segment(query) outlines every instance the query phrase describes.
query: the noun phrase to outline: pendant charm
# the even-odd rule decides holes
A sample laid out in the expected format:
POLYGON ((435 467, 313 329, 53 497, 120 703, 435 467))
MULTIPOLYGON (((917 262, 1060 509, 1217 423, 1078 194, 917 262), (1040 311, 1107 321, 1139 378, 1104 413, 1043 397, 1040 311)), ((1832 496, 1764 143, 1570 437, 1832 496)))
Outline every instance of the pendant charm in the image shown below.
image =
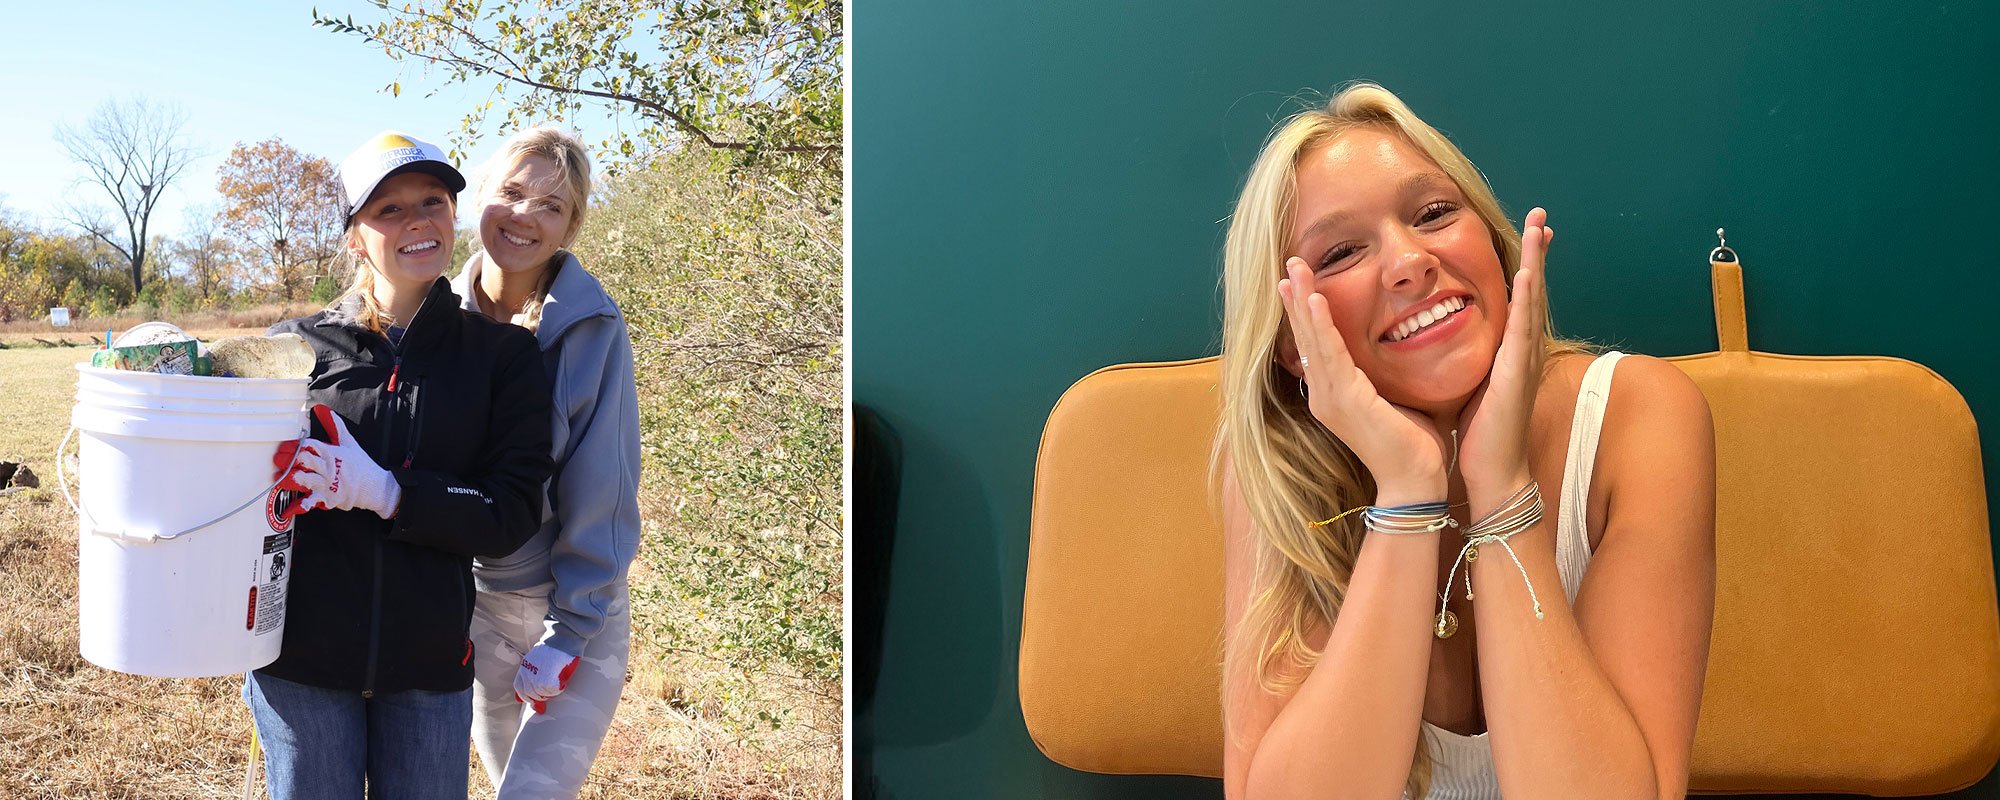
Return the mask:
POLYGON ((1434 629, 1435 636, 1439 639, 1448 639, 1457 631, 1459 623, 1455 615, 1447 609, 1440 611, 1434 629))
POLYGON ((1469 563, 1478 561, 1479 550, 1476 546, 1468 549, 1465 554, 1465 561, 1469 563))

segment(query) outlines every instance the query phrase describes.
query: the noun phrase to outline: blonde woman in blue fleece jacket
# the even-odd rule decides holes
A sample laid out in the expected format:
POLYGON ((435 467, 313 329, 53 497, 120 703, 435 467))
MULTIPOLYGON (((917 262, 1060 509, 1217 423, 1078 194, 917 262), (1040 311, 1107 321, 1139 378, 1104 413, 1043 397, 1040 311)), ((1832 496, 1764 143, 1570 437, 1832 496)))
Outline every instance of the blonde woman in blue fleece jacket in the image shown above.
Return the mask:
POLYGON ((625 677, 631 631, 626 573, 639 545, 639 428, 633 362, 627 326, 619 308, 567 248, 581 228, 591 188, 588 152, 572 135, 544 125, 511 137, 484 172, 477 197, 482 252, 473 255, 453 283, 466 308, 534 331, 553 391, 555 473, 548 485, 543 523, 534 538, 508 557, 480 559, 474 567, 477 600, 471 634, 475 646, 474 743, 501 800, 576 797, 609 727, 625 677))

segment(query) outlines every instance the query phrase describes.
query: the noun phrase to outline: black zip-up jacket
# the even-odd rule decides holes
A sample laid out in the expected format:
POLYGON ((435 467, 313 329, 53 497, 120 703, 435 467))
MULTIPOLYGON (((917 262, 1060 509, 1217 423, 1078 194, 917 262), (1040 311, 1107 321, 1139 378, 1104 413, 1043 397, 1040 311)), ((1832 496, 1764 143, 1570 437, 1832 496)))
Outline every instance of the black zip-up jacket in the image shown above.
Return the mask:
MULTIPOLYGON (((441 277, 433 285, 397 346, 354 322, 358 301, 272 326, 269 333, 296 332, 315 348, 316 362, 309 390, 311 402, 330 405, 377 464, 389 469, 402 490, 399 509, 390 521, 369 510, 316 510, 297 517, 281 657, 258 672, 317 687, 373 693, 408 690, 459 691, 471 685, 472 556, 507 556, 535 534, 543 519, 544 483, 551 474, 551 395, 534 335, 460 309, 460 300, 441 277)), ((329 435, 314 422, 314 437, 329 435)))

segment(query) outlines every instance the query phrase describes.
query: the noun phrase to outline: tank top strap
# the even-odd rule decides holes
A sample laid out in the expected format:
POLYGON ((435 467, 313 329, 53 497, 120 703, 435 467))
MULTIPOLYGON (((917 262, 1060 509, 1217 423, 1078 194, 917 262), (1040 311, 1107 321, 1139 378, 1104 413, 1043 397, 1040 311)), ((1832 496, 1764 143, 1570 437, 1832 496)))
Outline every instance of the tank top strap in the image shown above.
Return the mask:
POLYGON ((1609 351, 1594 359, 1583 377, 1574 412, 1563 476, 1557 533, 1557 561, 1567 598, 1574 603, 1591 556, 1586 519, 1591 481, 1604 413, 1609 399, 1613 374, 1617 361, 1626 355, 1618 351, 1609 351))

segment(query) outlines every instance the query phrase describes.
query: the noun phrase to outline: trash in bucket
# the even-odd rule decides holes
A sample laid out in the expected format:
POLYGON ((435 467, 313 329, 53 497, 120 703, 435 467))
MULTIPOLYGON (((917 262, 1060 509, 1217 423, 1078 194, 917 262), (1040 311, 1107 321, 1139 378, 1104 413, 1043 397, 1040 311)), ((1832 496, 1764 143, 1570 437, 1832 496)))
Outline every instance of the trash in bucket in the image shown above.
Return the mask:
POLYGON ((198 344, 194 339, 189 341, 114 347, 93 352, 92 366, 125 371, 138 371, 177 375, 210 375, 213 371, 209 358, 199 355, 198 344))
POLYGON ((214 364, 214 374, 243 378, 305 378, 310 376, 315 362, 315 354, 310 344, 297 334, 283 333, 274 336, 245 336, 219 339, 208 347, 214 364))
POLYGON ((307 380, 208 377, 110 369, 80 363, 72 432, 78 440, 79 608, 82 656, 94 664, 117 671, 157 677, 204 677, 242 673, 276 660, 282 640, 286 588, 292 564, 292 520, 273 513, 291 502, 275 485, 272 456, 280 443, 298 441, 306 432, 307 380))
POLYGON ((163 321, 150 321, 130 328, 115 340, 107 343, 108 347, 114 348, 187 341, 192 341, 196 339, 177 326, 163 321))
POLYGON ((152 372, 161 374, 245 378, 308 378, 314 364, 314 352, 301 336, 289 333, 272 336, 248 336, 223 338, 206 347, 177 326, 161 321, 152 321, 136 326, 112 340, 107 332, 106 346, 92 354, 92 366, 123 371, 152 372))

